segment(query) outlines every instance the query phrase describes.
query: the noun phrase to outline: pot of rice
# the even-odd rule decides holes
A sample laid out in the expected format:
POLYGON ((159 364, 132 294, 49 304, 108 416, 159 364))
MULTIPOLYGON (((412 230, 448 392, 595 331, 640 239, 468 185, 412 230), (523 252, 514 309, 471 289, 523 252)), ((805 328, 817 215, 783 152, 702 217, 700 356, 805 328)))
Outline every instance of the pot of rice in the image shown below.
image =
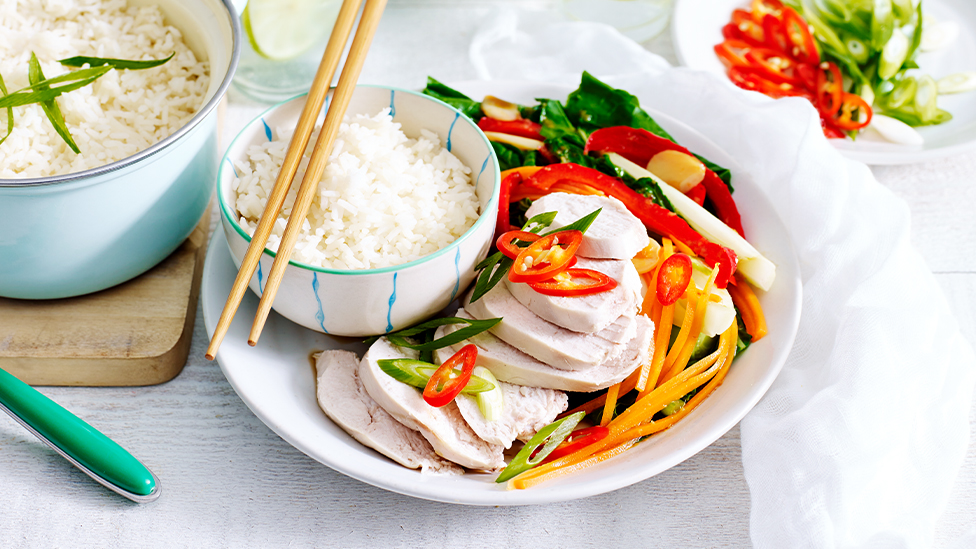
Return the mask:
MULTIPOLYGON (((385 333, 412 325, 442 310, 472 283, 475 265, 485 257, 490 247, 497 213, 500 183, 498 161, 488 140, 472 121, 445 103, 419 93, 389 87, 360 85, 356 89, 272 307, 281 315, 305 327, 332 335, 361 336, 385 333)), ((230 146, 220 166, 217 187, 223 230, 238 269, 277 176, 306 97, 302 96, 273 107, 245 127, 230 146)), ((249 288, 261 295, 317 134, 316 129, 249 288)))
POLYGON ((0 72, 9 94, 32 85, 31 54, 48 79, 89 68, 65 66, 59 61, 77 56, 142 61, 170 59, 161 65, 140 70, 112 68, 87 85, 62 94, 54 100, 78 152, 59 133, 48 107, 37 103, 0 110, 0 162, 0 296, 29 299, 63 298, 99 291, 135 277, 160 262, 187 238, 206 211, 213 191, 220 156, 217 147, 217 106, 227 90, 239 58, 241 34, 238 16, 228 0, 33 0, 5 4, 0 16, 0 72))

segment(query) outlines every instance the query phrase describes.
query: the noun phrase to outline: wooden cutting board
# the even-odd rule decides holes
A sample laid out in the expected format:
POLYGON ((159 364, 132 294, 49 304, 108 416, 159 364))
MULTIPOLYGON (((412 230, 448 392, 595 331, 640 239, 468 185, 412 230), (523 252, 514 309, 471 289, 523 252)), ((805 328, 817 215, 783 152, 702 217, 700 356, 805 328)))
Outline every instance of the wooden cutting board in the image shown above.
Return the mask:
POLYGON ((189 352, 211 217, 209 209, 188 239, 163 262, 135 279, 113 288, 89 295, 59 300, 39 301, 0 298, 0 367, 30 385, 87 386, 137 386, 158 384, 172 379, 182 370, 189 352))

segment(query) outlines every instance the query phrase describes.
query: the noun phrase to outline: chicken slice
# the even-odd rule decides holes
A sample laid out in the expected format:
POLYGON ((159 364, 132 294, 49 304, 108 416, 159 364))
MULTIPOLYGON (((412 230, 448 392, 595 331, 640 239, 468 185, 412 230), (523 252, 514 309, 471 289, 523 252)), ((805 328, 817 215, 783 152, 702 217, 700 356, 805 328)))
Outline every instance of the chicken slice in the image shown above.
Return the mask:
POLYGON ((333 350, 321 352, 316 360, 317 381, 316 394, 319 405, 329 418, 358 441, 408 468, 415 469, 420 468, 422 473, 453 474, 462 474, 464 469, 437 455, 431 445, 418 431, 410 429, 397 421, 377 404, 367 393, 358 375, 360 360, 356 354, 349 351, 333 350))
POLYGON ((490 329, 491 333, 526 353, 555 368, 566 370, 580 370, 592 368, 616 356, 625 348, 626 344, 636 334, 635 311, 620 316, 611 324, 599 332, 590 334, 571 331, 539 317, 514 298, 504 284, 498 284, 476 302, 470 302, 471 292, 467 295, 463 306, 474 317, 479 319, 500 318, 504 319, 490 329))
MULTIPOLYGON (((478 348, 477 364, 488 368, 498 380, 519 385, 578 392, 591 392, 606 388, 624 379, 638 367, 650 359, 653 352, 654 323, 646 317, 636 316, 637 334, 626 346, 625 350, 615 358, 586 370, 571 371, 556 369, 524 353, 488 332, 483 332, 453 347, 436 350, 439 360, 445 360, 467 343, 474 343, 478 348)), ((461 328, 461 324, 438 327, 435 337, 440 337, 461 328)), ((462 318, 474 318, 466 311, 460 308, 454 316, 462 318)))
POLYGON ((510 282, 506 276, 504 281, 509 291, 515 299, 538 316, 552 323, 572 331, 588 333, 598 332, 607 328, 622 315, 636 313, 641 301, 641 279, 631 260, 597 259, 579 258, 575 268, 596 270, 617 281, 617 286, 610 291, 580 296, 551 296, 542 294, 531 288, 528 284, 510 282))
POLYGON ((423 399, 421 390, 396 380, 381 370, 377 362, 382 359, 405 358, 417 359, 418 355, 416 351, 395 346, 385 338, 380 338, 369 349, 360 364, 359 375, 368 394, 395 419, 407 426, 420 432, 430 443, 438 455, 467 468, 492 471, 505 466, 502 445, 488 443, 477 436, 461 416, 457 404, 453 401, 442 407, 432 407, 423 399))
POLYGON ((527 441, 540 429, 553 421, 558 414, 568 407, 568 396, 561 391, 534 387, 519 386, 499 381, 503 395, 503 405, 500 415, 493 421, 488 421, 482 413, 474 396, 462 394, 457 397, 456 402, 463 417, 478 436, 488 442, 510 448, 515 439, 527 441))
POLYGON ((561 228, 591 213, 598 208, 602 208, 601 212, 584 234, 583 242, 575 255, 582 257, 622 259, 630 260, 649 244, 649 237, 643 223, 627 209, 623 203, 614 198, 595 195, 580 195, 564 193, 552 193, 535 200, 525 214, 529 218, 545 212, 557 212, 552 228, 561 228))

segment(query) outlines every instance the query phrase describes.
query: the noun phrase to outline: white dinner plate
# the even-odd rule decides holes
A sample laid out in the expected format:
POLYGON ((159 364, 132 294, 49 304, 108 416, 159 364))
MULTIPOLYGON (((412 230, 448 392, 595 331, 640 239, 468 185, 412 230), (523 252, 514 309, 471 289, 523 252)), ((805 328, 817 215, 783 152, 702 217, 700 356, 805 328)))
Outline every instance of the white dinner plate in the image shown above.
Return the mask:
MULTIPOLYGON (((869 164, 904 164, 925 161, 959 153, 976 148, 976 91, 939 96, 939 106, 952 114, 954 119, 944 124, 917 128, 926 141, 920 148, 887 142, 875 131, 870 129, 858 136, 857 140, 830 140, 833 145, 849 158, 869 164)), ((677 0, 672 17, 672 36, 675 52, 680 63, 691 68, 725 75, 725 69, 712 48, 723 41, 721 28, 730 21, 733 9, 749 7, 749 0, 677 0)), ((960 27, 959 35, 953 44, 938 51, 920 53, 917 60, 920 66, 919 72, 930 75, 936 79, 958 72, 976 70, 976 3, 972 0, 923 0, 923 10, 941 21, 956 21, 960 27)))
MULTIPOLYGON (((683 145, 732 170, 743 225, 753 244, 777 265, 777 278, 770 291, 760 296, 771 333, 737 358, 723 384, 698 408, 677 425, 598 466, 521 491, 510 491, 493 482, 494 475, 433 476, 403 467, 355 441, 327 418, 316 403, 314 371, 309 356, 316 350, 340 348, 364 353, 366 347, 357 340, 337 338, 305 329, 272 312, 256 348, 245 343, 258 300, 248 291, 216 357, 227 379, 249 408, 278 435, 311 457, 336 470, 367 483, 399 493, 437 501, 478 505, 514 505, 544 503, 575 499, 615 490, 652 477, 694 455, 726 433, 756 404, 779 373, 793 342, 800 318, 801 290, 798 264, 784 226, 765 197, 731 157, 690 128, 644 104, 655 119, 683 145)), ((204 268, 201 297, 206 328, 211 335, 236 275, 223 233, 218 230, 210 244, 204 268)), ((489 93, 512 101, 531 103, 535 97, 565 98, 571 87, 513 82, 471 82, 456 85, 462 91, 478 99, 489 93)))

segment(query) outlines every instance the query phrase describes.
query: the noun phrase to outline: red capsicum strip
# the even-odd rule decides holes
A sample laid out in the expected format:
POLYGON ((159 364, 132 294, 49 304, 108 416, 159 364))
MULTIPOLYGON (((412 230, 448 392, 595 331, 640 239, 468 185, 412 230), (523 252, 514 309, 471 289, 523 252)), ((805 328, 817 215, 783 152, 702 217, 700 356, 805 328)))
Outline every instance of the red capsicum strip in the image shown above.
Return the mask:
POLYGON ((482 131, 489 132, 496 132, 519 136, 539 140, 543 140, 541 133, 541 125, 529 120, 521 119, 510 121, 503 121, 486 117, 480 119, 477 124, 482 131))
MULTIPOLYGON (((624 126, 616 126, 593 131, 583 151, 614 152, 641 166, 646 166, 653 156, 664 150, 672 150, 691 155, 692 153, 685 148, 671 141, 641 129, 624 126)), ((702 183, 715 211, 716 217, 744 237, 740 215, 730 192, 724 182, 711 169, 707 169, 702 183)))
POLYGON ((737 265, 737 259, 733 251, 709 241, 693 229, 679 216, 655 203, 651 199, 632 190, 619 180, 596 170, 572 163, 548 165, 523 182, 524 187, 537 189, 543 193, 548 192, 552 186, 561 181, 575 182, 587 185, 619 200, 650 230, 659 235, 670 237, 681 241, 710 266, 719 265, 719 271, 715 283, 718 288, 725 288, 737 265))
POLYGON ((496 221, 495 234, 496 238, 511 229, 510 218, 510 199, 512 188, 518 185, 522 182, 522 175, 518 172, 512 172, 502 178, 499 199, 499 206, 496 221))

